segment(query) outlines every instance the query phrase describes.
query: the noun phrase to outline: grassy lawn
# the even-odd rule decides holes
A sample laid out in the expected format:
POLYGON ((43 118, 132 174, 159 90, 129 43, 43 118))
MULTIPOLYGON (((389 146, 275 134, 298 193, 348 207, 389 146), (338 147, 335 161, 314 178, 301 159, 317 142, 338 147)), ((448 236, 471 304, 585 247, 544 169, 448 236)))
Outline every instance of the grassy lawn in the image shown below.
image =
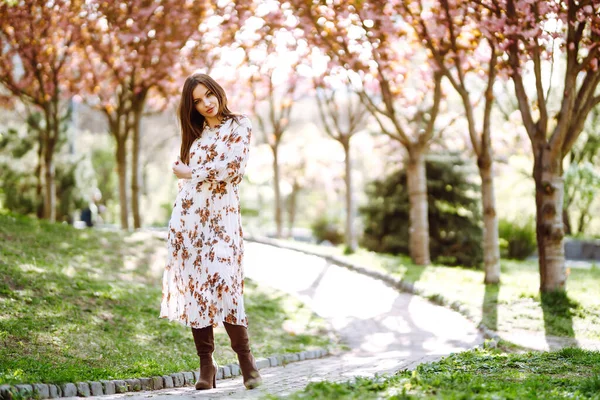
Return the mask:
POLYGON ((578 349, 567 348, 556 352, 507 354, 504 349, 486 350, 473 350, 449 356, 438 362, 422 364, 417 367, 415 371, 402 371, 392 376, 371 379, 359 378, 354 381, 343 383, 322 382, 309 384, 306 389, 289 397, 293 399, 434 399, 554 399, 600 399, 600 352, 587 351, 578 349))
MULTIPOLYGON (((501 332, 518 331, 532 331, 554 336, 571 337, 579 339, 600 339, 600 267, 595 267, 590 270, 568 269, 567 296, 545 296, 543 301, 539 294, 539 272, 537 263, 529 261, 521 261, 501 260, 501 284, 489 286, 483 284, 484 272, 476 269, 435 265, 424 267, 414 265, 408 257, 379 254, 360 249, 355 253, 346 257, 350 260, 363 266, 385 272, 413 284, 425 297, 448 304, 457 303, 462 304, 476 321, 483 321, 488 328, 501 332)), ((296 247, 329 255, 343 255, 343 247, 327 247, 295 242, 287 242, 296 247)))
MULTIPOLYGON (((179 324, 158 318, 160 304, 162 267, 166 253, 166 243, 150 234, 77 230, 68 226, 0 213, 0 384, 33 383, 37 382, 54 383, 150 376, 197 369, 198 362, 190 330, 179 324)), ((252 347, 257 357, 327 346, 335 342, 328 332, 324 321, 316 317, 300 303, 280 293, 260 287, 248 280, 246 297, 252 347)), ((216 360, 221 364, 234 362, 235 358, 223 329, 219 328, 216 334, 216 360)))

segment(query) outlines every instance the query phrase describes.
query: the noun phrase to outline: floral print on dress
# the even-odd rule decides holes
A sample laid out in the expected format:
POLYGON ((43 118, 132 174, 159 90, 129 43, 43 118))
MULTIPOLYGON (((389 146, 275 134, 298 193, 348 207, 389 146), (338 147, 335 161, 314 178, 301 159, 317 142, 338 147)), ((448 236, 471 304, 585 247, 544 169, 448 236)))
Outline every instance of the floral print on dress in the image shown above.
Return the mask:
POLYGON ((220 321, 247 326, 243 297, 244 285, 243 258, 244 250, 238 185, 242 180, 248 158, 252 128, 250 120, 245 116, 238 116, 237 120, 231 117, 212 129, 205 125, 201 136, 191 145, 189 166, 192 170, 192 179, 180 180, 180 190, 176 198, 168 229, 168 257, 163 276, 161 309, 160 317, 179 322, 189 327, 198 328, 217 326, 220 321))

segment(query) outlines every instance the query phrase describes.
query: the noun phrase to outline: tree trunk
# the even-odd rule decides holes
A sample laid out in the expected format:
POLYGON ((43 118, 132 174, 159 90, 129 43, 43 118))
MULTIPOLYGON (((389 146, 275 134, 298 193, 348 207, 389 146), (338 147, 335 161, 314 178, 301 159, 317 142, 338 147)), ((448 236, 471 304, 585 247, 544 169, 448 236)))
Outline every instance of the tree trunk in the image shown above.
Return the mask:
POLYGON ((352 180, 351 171, 352 173, 352 167, 350 149, 350 142, 348 137, 347 141, 341 142, 344 148, 345 158, 345 175, 346 197, 346 248, 353 253, 356 249, 356 245, 353 224, 353 203, 352 180))
POLYGON ((129 229, 128 218, 127 184, 126 167, 126 141, 117 138, 116 148, 116 156, 119 186, 119 193, 120 213, 121 227, 124 231, 129 229))
POLYGON ((571 235, 572 233, 572 229, 570 221, 570 216, 567 207, 565 207, 562 212, 562 216, 565 233, 567 235, 571 235))
POLYGON ((539 259, 540 281, 540 292, 548 292, 566 289, 566 279, 565 262, 563 242, 564 232, 562 217, 564 186, 562 175, 562 156, 552 161, 549 147, 545 141, 534 146, 535 155, 533 172, 536 189, 536 231, 539 259))
POLYGON ((495 284, 500 282, 500 257, 499 246, 498 223, 495 203, 495 199, 493 175, 493 161, 491 155, 487 154, 478 158, 478 163, 479 171, 482 183, 481 189, 483 212, 483 221, 484 225, 483 234, 483 250, 485 275, 484 282, 487 284, 495 284))
POLYGON ((141 114, 141 106, 134 107, 133 115, 132 144, 131 177, 131 209, 133 216, 133 228, 137 229, 141 228, 141 219, 139 203, 140 203, 140 178, 141 174, 140 165, 140 157, 141 141, 140 136, 141 114))
POLYGON ((43 166, 44 162, 43 159, 44 155, 44 145, 41 136, 38 132, 38 137, 37 162, 35 172, 37 181, 36 184, 36 199, 37 203, 36 212, 37 217, 40 219, 44 218, 44 198, 43 194, 44 190, 43 184, 44 180, 44 170, 43 166))
POLYGON ((56 196, 55 177, 55 171, 53 159, 56 140, 58 140, 60 127, 55 117, 54 119, 50 107, 44 111, 45 125, 42 142, 43 144, 43 162, 44 186, 44 218, 52 222, 56 222, 56 213, 55 200, 56 196))
POLYGON ((283 232, 283 226, 282 209, 280 187, 279 183, 280 181, 280 174, 278 160, 278 144, 271 147, 273 154, 274 188, 275 213, 276 231, 276 237, 281 239, 283 232))
POLYGON ((298 184, 295 180, 292 186, 292 191, 289 196, 288 201, 288 229, 287 236, 288 238, 293 237, 293 228, 295 224, 295 220, 297 212, 297 200, 298 194, 300 190, 300 186, 298 184))
POLYGON ((588 214, 586 210, 582 209, 580 213, 580 215, 577 228, 577 234, 584 234, 585 230, 587 226, 588 218, 588 214))
POLYGON ((409 217, 410 215, 409 230, 409 247, 410 255, 414 263, 418 265, 430 265, 429 237, 428 212, 427 185, 425 159, 425 155, 423 150, 415 146, 408 150, 407 177, 407 183, 410 205, 409 217))
POLYGON ((44 218, 54 223, 56 219, 55 200, 55 171, 53 161, 53 150, 47 142, 44 148, 44 163, 43 167, 44 173, 44 218))

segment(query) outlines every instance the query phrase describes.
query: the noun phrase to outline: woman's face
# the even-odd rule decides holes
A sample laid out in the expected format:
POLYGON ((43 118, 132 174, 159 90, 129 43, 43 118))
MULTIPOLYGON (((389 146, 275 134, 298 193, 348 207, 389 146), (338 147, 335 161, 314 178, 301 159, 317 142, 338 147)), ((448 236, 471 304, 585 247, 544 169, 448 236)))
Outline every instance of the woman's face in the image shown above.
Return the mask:
POLYGON ((214 118, 218 115, 219 111, 219 102, 215 94, 203 84, 198 84, 193 91, 192 95, 193 97, 193 103, 196 110, 203 116, 208 119, 214 118))

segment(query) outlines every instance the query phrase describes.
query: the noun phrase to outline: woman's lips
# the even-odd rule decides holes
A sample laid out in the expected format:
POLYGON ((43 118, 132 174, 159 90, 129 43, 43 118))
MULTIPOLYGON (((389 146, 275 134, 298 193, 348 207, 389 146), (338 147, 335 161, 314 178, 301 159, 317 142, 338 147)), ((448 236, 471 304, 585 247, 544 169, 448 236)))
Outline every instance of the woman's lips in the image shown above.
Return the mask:
POLYGON ((213 112, 214 108, 214 107, 207 109, 207 113, 211 114, 213 112))

